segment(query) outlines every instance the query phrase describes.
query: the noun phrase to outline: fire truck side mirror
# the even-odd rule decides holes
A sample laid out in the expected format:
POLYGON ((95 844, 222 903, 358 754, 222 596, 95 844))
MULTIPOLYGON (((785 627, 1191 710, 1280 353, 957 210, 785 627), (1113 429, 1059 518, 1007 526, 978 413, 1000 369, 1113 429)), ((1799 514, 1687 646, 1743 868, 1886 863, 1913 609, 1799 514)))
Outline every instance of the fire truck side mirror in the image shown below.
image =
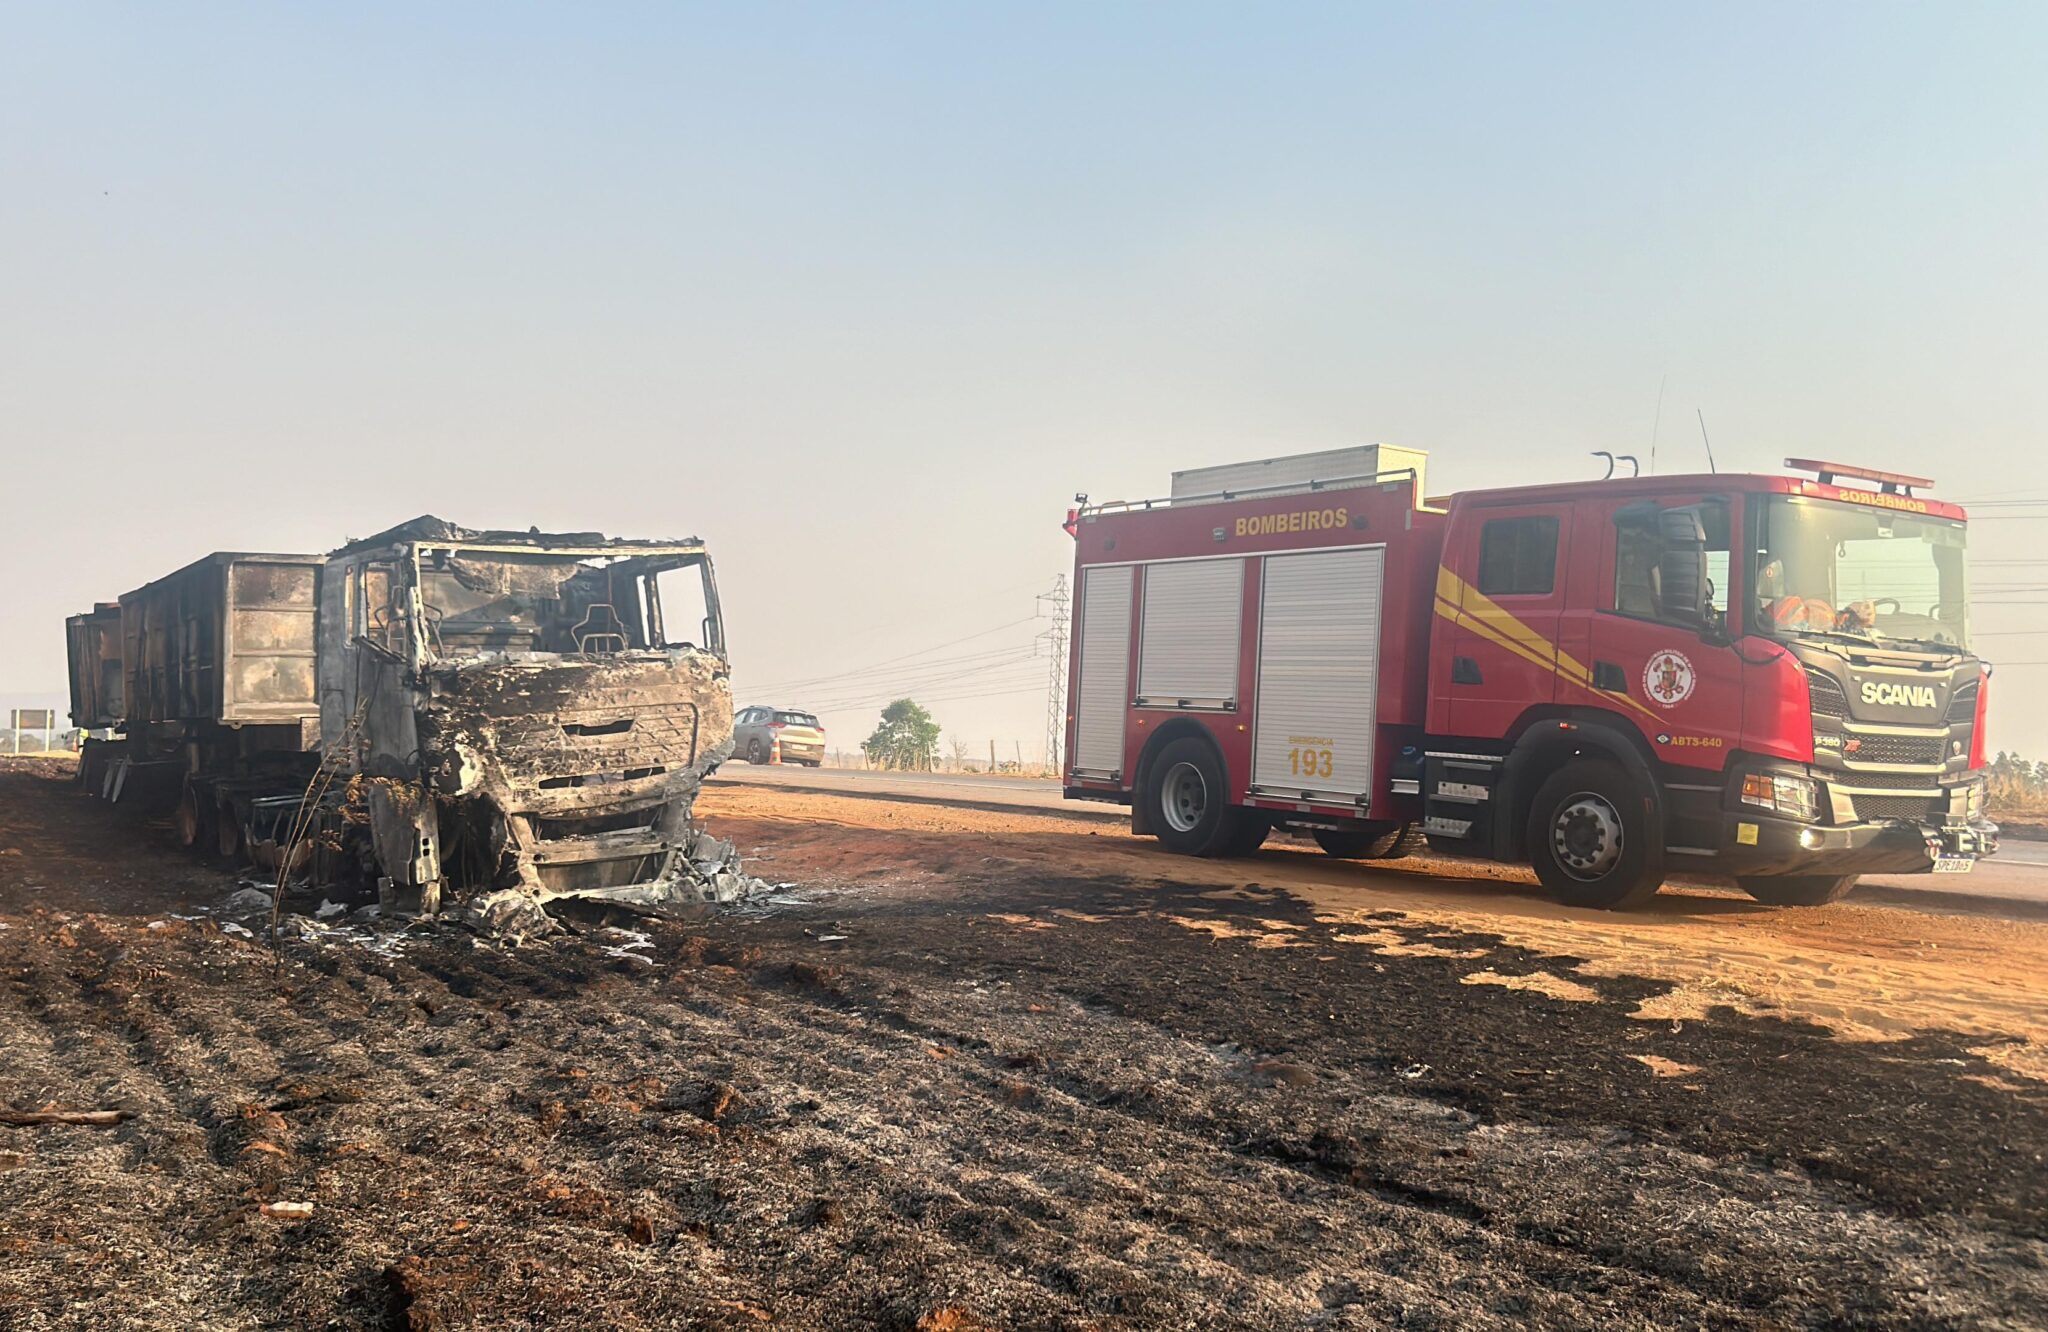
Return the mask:
POLYGON ((1652 591, 1657 618, 1695 630, 1708 642, 1728 642, 1725 627, 1712 609, 1707 566, 1707 538, 1702 515, 1697 507, 1663 508, 1651 500, 1618 508, 1613 518, 1616 528, 1643 533, 1655 539, 1655 561, 1652 591))
POLYGON ((1676 622, 1704 628, 1713 622, 1707 593, 1706 536, 1699 512, 1695 508, 1663 509, 1656 515, 1660 549, 1657 561, 1659 613, 1676 622))

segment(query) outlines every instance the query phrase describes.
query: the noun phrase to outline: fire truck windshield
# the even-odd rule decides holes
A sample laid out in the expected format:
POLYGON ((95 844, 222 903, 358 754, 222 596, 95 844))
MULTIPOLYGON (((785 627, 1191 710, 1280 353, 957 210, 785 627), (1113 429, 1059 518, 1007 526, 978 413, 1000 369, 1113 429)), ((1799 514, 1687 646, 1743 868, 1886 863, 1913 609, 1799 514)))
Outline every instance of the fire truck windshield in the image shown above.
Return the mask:
POLYGON ((1845 502, 1790 496, 1767 496, 1755 509, 1751 608, 1756 632, 1782 637, 1833 635, 1879 644, 1961 650, 1966 646, 1965 525, 1960 521, 1845 502))

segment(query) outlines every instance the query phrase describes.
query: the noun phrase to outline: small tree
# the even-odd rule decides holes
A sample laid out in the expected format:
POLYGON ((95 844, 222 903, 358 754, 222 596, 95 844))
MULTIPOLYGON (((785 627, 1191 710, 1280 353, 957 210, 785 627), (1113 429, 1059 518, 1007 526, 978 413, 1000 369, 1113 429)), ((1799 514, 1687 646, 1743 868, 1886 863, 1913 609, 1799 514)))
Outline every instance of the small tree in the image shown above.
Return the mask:
POLYGON ((935 768, 942 728, 926 710, 907 697, 891 702, 882 712, 880 724, 862 746, 870 760, 880 767, 925 771, 935 768))
POLYGON ((947 743, 952 771, 965 771, 967 767, 968 749, 964 739, 956 734, 948 738, 947 743))

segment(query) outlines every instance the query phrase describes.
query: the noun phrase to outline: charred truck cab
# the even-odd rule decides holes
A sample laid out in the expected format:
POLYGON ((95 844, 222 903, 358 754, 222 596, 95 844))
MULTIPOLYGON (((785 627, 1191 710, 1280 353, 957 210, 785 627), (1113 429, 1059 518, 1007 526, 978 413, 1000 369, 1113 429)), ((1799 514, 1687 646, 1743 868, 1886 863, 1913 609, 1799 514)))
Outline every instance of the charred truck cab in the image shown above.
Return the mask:
POLYGON ((1415 457, 1364 448, 1255 465, 1244 488, 1177 489, 1170 500, 1075 509, 1078 607, 1070 682, 1067 794, 1132 803, 1134 826, 1196 855, 1246 851, 1278 825, 1311 833, 1336 856, 1392 855, 1417 831, 1440 853, 1529 862, 1559 901, 1603 908, 1637 904, 1682 869, 1728 875, 1759 900, 1788 906, 1834 901, 1863 873, 1965 872, 1998 844, 1983 808, 1988 667, 1969 650, 1963 510, 1916 494, 1932 483, 1896 474, 1790 459, 1813 477, 1754 475, 1651 477, 1473 492, 1424 503, 1415 457))
POLYGON ((329 556, 320 577, 319 726, 325 760, 349 786, 344 822, 376 865, 385 899, 399 909, 435 911, 445 890, 515 889, 538 900, 574 894, 656 902, 673 892, 689 850, 691 804, 704 776, 731 752, 732 703, 715 580, 709 556, 700 541, 628 541, 587 534, 467 531, 428 516, 351 544, 329 556))

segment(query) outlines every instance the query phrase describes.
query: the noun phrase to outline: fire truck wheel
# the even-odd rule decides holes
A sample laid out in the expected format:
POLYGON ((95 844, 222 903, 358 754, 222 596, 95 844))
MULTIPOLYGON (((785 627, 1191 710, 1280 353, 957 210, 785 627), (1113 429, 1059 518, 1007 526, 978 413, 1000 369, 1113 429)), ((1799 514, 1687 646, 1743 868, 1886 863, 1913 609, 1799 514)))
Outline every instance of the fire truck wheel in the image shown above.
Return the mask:
POLYGON ((1857 876, 1740 876, 1736 881, 1748 895, 1762 903, 1777 906, 1816 906, 1831 903, 1846 895, 1858 881, 1857 876))
POLYGON ((1167 848, 1181 854, 1216 857, 1245 853, 1237 848, 1242 825, 1238 810, 1229 804, 1224 766, 1214 747, 1203 739, 1189 736, 1169 743, 1152 764, 1144 798, 1149 802, 1153 832, 1167 848))
POLYGON ((1530 859, 1539 878, 1554 899, 1567 906, 1623 910, 1644 903, 1660 888, 1664 874, 1662 840, 1652 835, 1644 798, 1617 765, 1582 757, 1573 760, 1543 783, 1532 802, 1527 834, 1530 859))
POLYGON ((1403 843, 1409 824, 1398 822, 1378 824, 1360 831, 1314 830, 1314 838, 1324 852, 1334 858, 1375 860, 1395 858, 1404 853, 1403 843))
POLYGON ((1268 817, 1246 810, 1233 811, 1236 818, 1236 828, 1225 854, 1235 857, 1253 855, 1260 849, 1271 831, 1272 823, 1268 817))

